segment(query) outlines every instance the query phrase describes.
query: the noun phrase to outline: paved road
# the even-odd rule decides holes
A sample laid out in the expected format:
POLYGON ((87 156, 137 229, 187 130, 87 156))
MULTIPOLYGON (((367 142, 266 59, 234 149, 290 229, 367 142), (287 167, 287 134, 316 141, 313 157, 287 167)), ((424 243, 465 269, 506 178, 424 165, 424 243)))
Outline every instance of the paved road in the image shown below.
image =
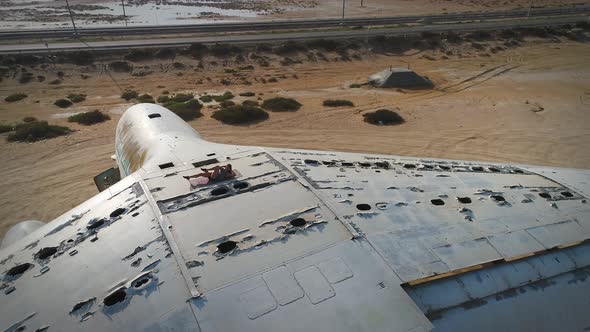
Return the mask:
MULTIPOLYGON (((186 25, 140 26, 123 27, 83 28, 77 30, 77 35, 81 37, 114 36, 153 35, 188 33, 261 31, 297 29, 326 28, 332 27, 381 26, 399 24, 426 23, 437 23, 481 20, 535 17, 566 16, 574 14, 590 14, 590 6, 577 6, 575 7, 551 8, 540 8, 529 10, 460 13, 441 15, 431 15, 361 18, 306 20, 272 21, 237 23, 198 24, 186 25)), ((62 28, 58 29, 12 30, 0 30, 0 40, 15 40, 49 38, 68 38, 74 36, 74 30, 70 28, 62 28)))
POLYGON ((252 34, 214 36, 177 38, 167 38, 89 42, 83 42, 79 41, 50 43, 46 45, 42 43, 26 44, 0 45, 0 54, 25 54, 46 53, 50 51, 103 50, 129 49, 136 48, 188 46, 193 43, 211 44, 216 43, 249 43, 322 38, 327 39, 360 38, 382 35, 407 35, 416 34, 426 31, 437 32, 458 31, 491 30, 510 28, 544 26, 554 26, 577 22, 588 17, 574 16, 547 19, 525 20, 518 19, 487 22, 438 24, 390 29, 360 29, 336 31, 317 31, 307 32, 252 34))

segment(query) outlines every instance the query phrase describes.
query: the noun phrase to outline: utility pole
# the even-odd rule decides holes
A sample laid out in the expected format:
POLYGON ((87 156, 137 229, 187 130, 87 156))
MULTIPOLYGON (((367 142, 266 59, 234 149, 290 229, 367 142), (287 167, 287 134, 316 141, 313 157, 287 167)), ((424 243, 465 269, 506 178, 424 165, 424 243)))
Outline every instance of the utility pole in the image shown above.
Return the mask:
POLYGON ((345 1, 347 0, 342 0, 342 20, 344 20, 345 16, 345 1))
POLYGON ((363 2, 364 4, 364 0, 361 0, 360 6, 361 8, 364 7, 363 2))
POLYGON ((67 7, 72 23, 74 31, 74 35, 78 36, 74 20, 73 14, 70 7, 69 2, 70 1, 66 0, 66 3, 67 7))
POLYGON ((125 25, 126 27, 127 25, 127 23, 125 9, 124 0, 121 0, 122 6, 123 14, 125 25))
POLYGON ((527 13, 527 17, 530 17, 530 13, 533 5, 533 1, 535 0, 531 0, 529 6, 528 12, 527 13))

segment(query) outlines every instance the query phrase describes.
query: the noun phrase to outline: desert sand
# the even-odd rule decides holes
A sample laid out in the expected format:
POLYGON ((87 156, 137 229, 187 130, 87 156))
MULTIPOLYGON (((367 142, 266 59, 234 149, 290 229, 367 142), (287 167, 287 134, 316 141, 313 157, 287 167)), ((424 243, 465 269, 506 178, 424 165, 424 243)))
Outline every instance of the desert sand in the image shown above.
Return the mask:
MULTIPOLYGON (((491 11, 521 9, 528 9, 531 3, 531 0, 516 0, 512 1, 500 0, 400 0, 362 0, 362 7, 361 0, 345 0, 345 17, 355 17, 359 16, 366 17, 417 15, 478 11, 491 11)), ((286 11, 272 15, 273 18, 307 18, 314 17, 318 18, 333 17, 341 17, 342 13, 342 0, 316 0, 316 6, 307 8, 303 7, 292 11, 286 11)), ((565 7, 575 5, 589 4, 588 2, 572 0, 536 0, 532 2, 535 8, 550 7, 565 7)), ((281 1, 277 1, 277 7, 280 7, 281 1)))
MULTIPOLYGON (((115 82, 104 73, 92 72, 87 80, 80 79, 80 67, 68 65, 49 66, 43 73, 48 77, 46 82, 22 85, 9 78, 0 83, 0 96, 22 91, 30 95, 25 100, 14 103, 0 102, 0 122, 15 122, 29 115, 78 130, 67 136, 34 143, 9 143, 0 135, 0 187, 0 235, 12 224, 29 219, 49 221, 96 194, 92 177, 115 164, 109 157, 114 153, 114 132, 119 115, 132 104, 120 99, 121 89, 129 88, 158 97, 164 89, 171 92, 218 93, 229 90, 236 94, 247 91, 257 92, 257 97, 285 96, 295 98, 305 106, 295 113, 271 113, 269 120, 250 126, 226 126, 210 118, 212 108, 202 108, 204 116, 189 123, 207 140, 222 143, 308 149, 345 151, 583 168, 590 167, 590 45, 574 42, 531 41, 522 46, 493 54, 468 52, 446 58, 440 51, 416 52, 405 55, 365 54, 360 60, 308 62, 287 66, 274 62, 267 68, 258 67, 248 74, 252 77, 282 77, 275 83, 263 84, 252 79, 252 85, 221 85, 217 79, 226 76, 223 65, 206 65, 203 70, 171 70, 157 71, 145 77, 133 77, 128 74, 113 74, 115 82), (404 68, 408 64, 416 71, 429 77, 437 86, 431 91, 381 90, 367 87, 351 89, 349 84, 365 82, 369 75, 391 66, 404 68), (381 108, 394 109, 406 119, 406 123, 398 126, 375 126, 362 122, 362 113, 381 108), (90 127, 67 123, 64 114, 94 109, 108 112, 113 120, 90 127), (53 101, 72 92, 88 93, 86 101, 64 110, 53 105, 53 101), (322 100, 336 98, 354 101, 355 107, 327 108, 322 106, 322 100), (62 85, 48 85, 60 69, 67 74, 62 85)), ((143 64, 152 68, 169 68, 172 61, 180 61, 194 68, 198 60, 179 57, 174 60, 154 61, 143 64)), ((237 97, 236 101, 255 98, 237 97)))

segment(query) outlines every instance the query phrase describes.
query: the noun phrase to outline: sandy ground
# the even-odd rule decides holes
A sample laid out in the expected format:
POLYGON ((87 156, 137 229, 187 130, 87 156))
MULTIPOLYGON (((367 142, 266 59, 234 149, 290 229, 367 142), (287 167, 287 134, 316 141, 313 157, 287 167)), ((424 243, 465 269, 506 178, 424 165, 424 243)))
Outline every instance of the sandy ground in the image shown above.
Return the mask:
MULTIPOLYGON (((493 11, 530 8, 531 2, 535 8, 580 5, 589 5, 590 1, 586 0, 422 0, 262 0, 255 1, 241 0, 220 3, 212 2, 200 2, 201 6, 185 5, 169 5, 167 1, 155 0, 126 0, 127 22, 123 20, 123 12, 119 1, 107 0, 70 0, 78 26, 121 26, 126 25, 188 24, 211 23, 219 21, 253 21, 283 19, 340 18, 343 14, 344 1, 344 17, 362 17, 397 16, 423 14, 434 14, 475 11, 493 11), (102 7, 93 7, 87 5, 98 5, 102 7), (86 10, 79 7, 86 6, 86 10)), ((65 8, 65 1, 59 0, 48 2, 13 0, 0 0, 0 4, 4 4, 6 8, 0 10, 0 27, 12 28, 70 27, 70 21, 65 8)), ((180 2, 175 3, 194 4, 194 2, 180 2)))
MULTIPOLYGON (((345 17, 362 16, 396 16, 420 14, 432 14, 475 11, 493 11, 528 8, 531 2, 530 0, 516 0, 512 1, 500 0, 351 0, 345 0, 345 17)), ((294 11, 288 11, 278 14, 273 14, 272 17, 280 18, 341 17, 342 13, 342 0, 318 0, 315 8, 301 8, 294 11)), ((577 0, 537 0, 533 2, 535 7, 544 7, 567 6, 585 4, 589 4, 590 2, 577 0)))
MULTIPOLYGON (((403 56, 365 55, 361 61, 305 63, 284 67, 277 63, 251 72, 252 76, 287 76, 276 83, 223 86, 218 83, 207 83, 206 76, 215 81, 228 75, 223 73, 224 66, 208 66, 202 71, 189 70, 160 72, 142 78, 132 77, 126 74, 115 74, 116 85, 107 75, 94 73, 86 81, 79 78, 81 68, 62 66, 46 68, 47 82, 22 85, 9 78, 0 83, 0 97, 23 90, 30 96, 18 103, 0 103, 0 122, 14 122, 25 116, 33 116, 79 129, 69 136, 30 144, 5 142, 3 134, 0 140, 0 187, 0 234, 17 221, 29 219, 48 221, 89 198, 97 192, 92 180, 93 176, 113 165, 115 126, 120 115, 131 104, 121 103, 119 86, 159 96, 162 90, 194 92, 253 91, 265 98, 276 95, 294 97, 304 105, 300 111, 293 113, 272 113, 269 120, 252 126, 227 126, 210 118, 211 108, 202 109, 205 116, 189 123, 207 140, 224 143, 310 149, 348 151, 584 168, 590 167, 590 45, 570 42, 555 43, 529 42, 527 46, 509 50, 488 57, 475 54, 442 59, 442 54, 429 52, 438 61, 423 59, 424 54, 403 56), (350 89, 348 84, 365 82, 368 75, 391 66, 404 66, 408 61, 413 69, 431 78, 437 85, 437 90, 404 92, 366 88, 350 89), (61 113, 85 111, 99 108, 110 113, 112 121, 89 127, 68 124, 61 113), (408 122, 399 126, 373 126, 362 122, 362 113, 381 108, 396 109, 408 122), (88 100, 66 110, 58 109, 52 102, 72 92, 88 93, 88 100), (322 106, 322 100, 340 98, 352 100, 356 106, 351 108, 327 108, 322 106), (67 73, 63 84, 55 86, 47 84, 59 69, 67 73), (206 84, 194 84, 201 78, 206 84)), ((196 67, 197 60, 175 59, 196 67)), ((165 66, 171 64, 151 62, 150 67, 165 66)))

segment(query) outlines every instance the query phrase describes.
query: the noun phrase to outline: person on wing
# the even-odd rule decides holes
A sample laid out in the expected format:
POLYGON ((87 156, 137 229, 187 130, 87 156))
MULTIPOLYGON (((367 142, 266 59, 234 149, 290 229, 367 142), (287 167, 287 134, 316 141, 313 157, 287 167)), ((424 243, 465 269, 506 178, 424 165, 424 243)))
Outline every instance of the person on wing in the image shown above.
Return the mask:
POLYGON ((191 179, 202 178, 203 180, 207 178, 207 181, 200 181, 206 183, 197 183, 200 184, 205 184, 210 182, 214 182, 223 181, 229 179, 234 178, 236 175, 232 168, 232 164, 228 164, 224 166, 219 165, 211 168, 200 168, 203 172, 195 175, 187 176, 182 177, 192 182, 191 179))

